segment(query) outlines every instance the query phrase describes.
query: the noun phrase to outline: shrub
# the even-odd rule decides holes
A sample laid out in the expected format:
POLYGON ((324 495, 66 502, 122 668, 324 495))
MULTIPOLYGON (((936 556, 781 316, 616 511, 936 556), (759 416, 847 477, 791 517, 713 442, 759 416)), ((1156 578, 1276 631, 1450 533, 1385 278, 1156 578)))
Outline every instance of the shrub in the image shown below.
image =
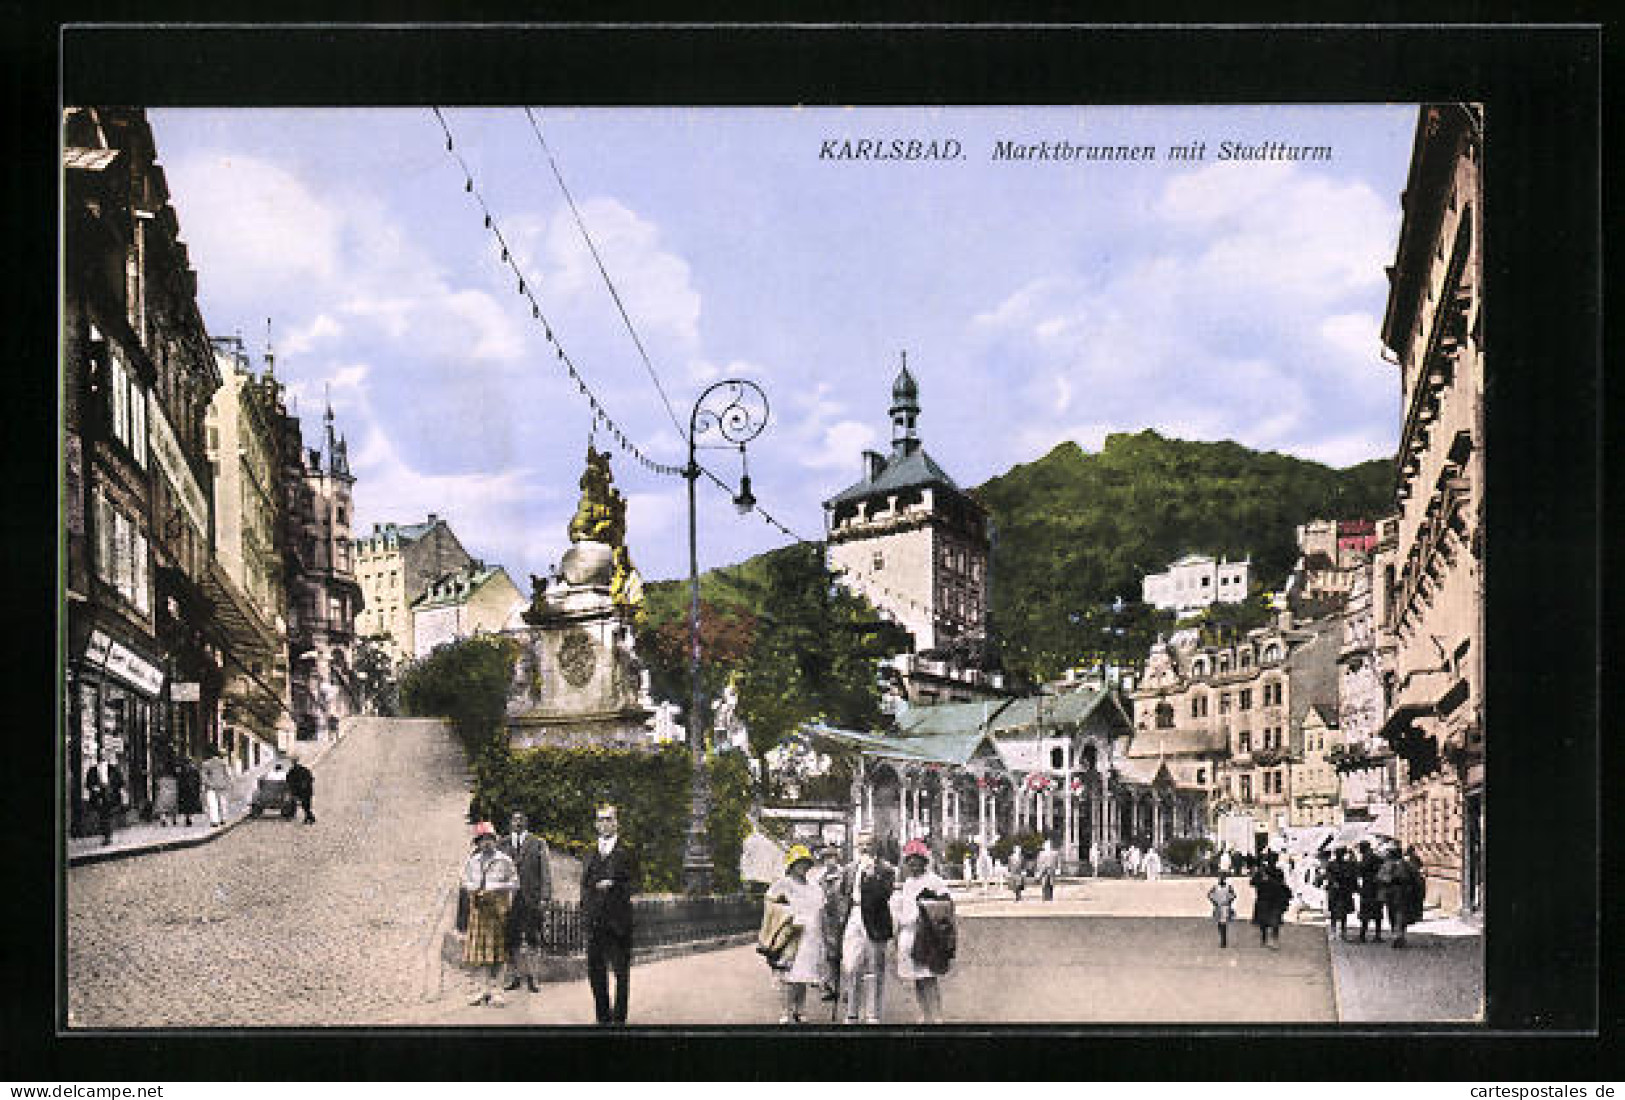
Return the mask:
POLYGON ((1207 838, 1177 838, 1168 842, 1164 847, 1163 854, 1171 869, 1182 871, 1191 871, 1198 863, 1204 859, 1213 846, 1207 838))
POLYGON ((518 656, 518 645, 513 639, 498 635, 481 635, 437 646, 430 654, 410 665, 402 676, 399 691, 401 705, 407 715, 441 717, 449 719, 471 762, 501 743, 507 693, 518 656))
POLYGON ((1102 859, 1097 868, 1097 877, 1110 878, 1122 878, 1124 873, 1122 863, 1114 858, 1107 857, 1102 859))
POLYGON ((948 871, 956 874, 962 872, 964 861, 968 857, 974 862, 976 852, 972 844, 963 840, 954 840, 948 844, 945 853, 945 864, 948 871))
MULTIPOLYGON (((525 811, 535 829, 557 849, 580 857, 590 853, 594 841, 593 812, 598 804, 608 802, 618 806, 622 835, 639 855, 642 891, 658 892, 680 890, 690 802, 691 762, 687 748, 670 744, 655 752, 599 747, 568 749, 545 746, 511 753, 504 744, 490 744, 475 761, 475 811, 484 818, 499 823, 515 810, 525 811)), ((724 754, 707 762, 713 802, 707 825, 715 871, 714 889, 728 893, 739 888, 739 858, 749 827, 745 812, 751 796, 749 774, 738 754, 724 754)))
POLYGON ((1046 838, 1042 834, 1029 831, 999 838, 990 848, 990 853, 993 859, 1007 862, 1014 846, 1020 844, 1025 865, 1030 869, 1034 858, 1041 848, 1046 838))

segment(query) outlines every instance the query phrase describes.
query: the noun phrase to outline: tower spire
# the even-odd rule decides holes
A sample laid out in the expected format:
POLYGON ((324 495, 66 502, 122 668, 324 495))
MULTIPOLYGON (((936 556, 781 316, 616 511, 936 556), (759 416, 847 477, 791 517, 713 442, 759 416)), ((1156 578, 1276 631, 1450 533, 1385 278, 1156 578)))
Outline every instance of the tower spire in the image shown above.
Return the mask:
POLYGON ((266 325, 265 362, 267 379, 274 378, 274 367, 275 357, 272 344, 271 331, 272 322, 271 318, 267 316, 266 325))
POLYGON ((913 453, 920 446, 916 431, 916 420, 919 414, 918 385, 908 368, 905 350, 900 353, 901 363, 900 372, 894 382, 892 392, 892 405, 890 411, 893 427, 893 453, 900 457, 913 453))

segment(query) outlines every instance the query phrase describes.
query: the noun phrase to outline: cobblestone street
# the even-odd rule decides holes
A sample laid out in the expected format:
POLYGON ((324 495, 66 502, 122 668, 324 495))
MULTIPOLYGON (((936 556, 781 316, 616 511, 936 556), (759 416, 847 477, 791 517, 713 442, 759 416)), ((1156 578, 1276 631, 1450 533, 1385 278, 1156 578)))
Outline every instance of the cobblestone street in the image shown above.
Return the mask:
POLYGON ((392 1015, 418 1000, 432 975, 438 925, 455 898, 455 873, 467 848, 467 786, 460 748, 438 720, 355 719, 342 740, 316 766, 315 826, 273 817, 251 821, 200 847, 72 868, 67 875, 67 978, 70 1027, 236 1027, 364 1024, 392 1015))

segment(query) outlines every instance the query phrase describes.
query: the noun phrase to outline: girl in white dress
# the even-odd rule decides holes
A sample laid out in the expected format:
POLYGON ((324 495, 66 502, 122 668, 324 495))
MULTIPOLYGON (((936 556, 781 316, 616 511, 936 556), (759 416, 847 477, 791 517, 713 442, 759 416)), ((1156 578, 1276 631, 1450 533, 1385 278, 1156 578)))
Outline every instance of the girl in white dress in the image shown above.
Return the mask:
POLYGON ((792 922, 800 934, 796 949, 787 969, 778 972, 783 994, 783 1011, 779 1024, 801 1023, 808 986, 820 986, 824 982, 825 954, 822 931, 825 896, 822 886, 808 881, 807 874, 815 862, 806 846, 798 845, 791 848, 786 857, 786 873, 769 888, 766 897, 786 903, 791 910, 792 922))
POLYGON ((909 842, 903 849, 903 879, 891 900, 892 915, 897 931, 897 970, 900 978, 913 983, 924 1021, 927 1025, 941 1021, 941 996, 938 973, 913 958, 913 948, 921 917, 919 903, 921 893, 928 890, 948 897, 947 885, 938 875, 928 869, 929 851, 923 842, 917 839, 909 842))

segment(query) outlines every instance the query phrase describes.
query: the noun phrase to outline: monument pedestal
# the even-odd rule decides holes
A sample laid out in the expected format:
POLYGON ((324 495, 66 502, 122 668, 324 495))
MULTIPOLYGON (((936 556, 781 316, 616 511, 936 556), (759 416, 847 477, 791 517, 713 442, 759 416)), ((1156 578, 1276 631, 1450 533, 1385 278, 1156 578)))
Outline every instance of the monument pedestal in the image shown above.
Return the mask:
POLYGON ((529 627, 519 635, 521 650, 508 700, 506 723, 510 747, 519 750, 543 745, 566 747, 608 746, 654 750, 647 723, 652 714, 640 698, 641 676, 634 648, 631 617, 611 600, 612 547, 584 540, 567 551, 561 564, 561 579, 536 594, 532 608, 523 615, 529 627))

